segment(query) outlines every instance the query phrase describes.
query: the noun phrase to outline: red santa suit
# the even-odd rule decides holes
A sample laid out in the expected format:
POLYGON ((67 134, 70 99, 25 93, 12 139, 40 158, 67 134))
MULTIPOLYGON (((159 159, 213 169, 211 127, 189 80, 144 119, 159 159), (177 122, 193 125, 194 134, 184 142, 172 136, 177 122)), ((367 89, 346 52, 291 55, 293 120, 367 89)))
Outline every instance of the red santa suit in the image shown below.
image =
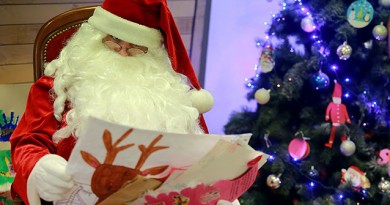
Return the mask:
POLYGON ((54 116, 53 100, 48 91, 52 88, 53 78, 49 77, 41 77, 31 88, 27 102, 25 112, 14 132, 10 140, 11 144, 11 152, 13 164, 15 168, 16 174, 12 188, 13 194, 17 194, 25 202, 27 202, 26 184, 31 171, 34 167, 37 161, 46 154, 57 154, 67 159, 68 159, 75 143, 75 140, 72 136, 63 140, 57 145, 52 140, 52 135, 60 128, 64 125, 64 121, 62 122, 57 121, 54 116))
MULTIPOLYGON (((326 147, 331 148, 332 148, 335 136, 335 134, 336 128, 343 124, 348 123, 350 124, 351 122, 345 105, 341 103, 342 89, 340 84, 335 81, 335 85, 334 90, 332 97, 340 100, 340 103, 335 100, 333 100, 337 102, 330 102, 327 107, 326 112, 325 121, 331 120, 332 124, 331 132, 330 137, 328 143, 325 144, 326 147)), ((347 139, 344 135, 342 138, 343 141, 347 139)))
MULTIPOLYGON (((63 115, 63 119, 60 123, 54 116, 53 102, 54 100, 50 94, 53 84, 53 78, 51 77, 44 76, 37 81, 31 88, 27 102, 25 112, 14 132, 10 140, 11 144, 12 159, 16 174, 12 188, 13 195, 17 195, 25 202, 27 202, 27 181, 31 171, 39 159, 45 155, 50 154, 57 154, 68 160, 76 141, 75 137, 70 137, 63 139, 57 144, 53 142, 52 137, 55 132, 66 125, 65 118, 66 115, 63 115)), ((200 122, 202 129, 208 130, 202 116, 200 122)))
MULTIPOLYGON (((53 104, 54 100, 52 94, 48 91, 52 90, 54 78, 45 76, 39 79, 31 88, 26 105, 25 111, 10 140, 12 160, 16 174, 12 189, 13 196, 17 195, 28 205, 27 190, 27 182, 30 174, 36 163, 44 156, 50 154, 56 154, 61 156, 67 160, 76 142, 74 137, 63 138, 58 144, 54 143, 52 137, 55 132, 66 125, 65 119, 66 113, 69 108, 65 107, 61 122, 55 118, 53 104)), ((139 42, 136 40, 146 40, 143 38, 151 35, 140 32, 137 37, 135 30, 141 26, 143 30, 148 27, 161 31, 164 39, 164 45, 167 50, 172 64, 172 68, 177 72, 186 76, 195 89, 200 90, 200 86, 181 38, 165 0, 158 1, 154 0, 152 1, 146 0, 142 3, 135 1, 126 0, 122 1, 116 1, 106 0, 96 13, 91 18, 89 23, 106 33, 113 35, 129 42, 139 42), (150 9, 156 13, 156 15, 151 14, 147 16, 143 15, 145 10, 150 9), (129 21, 138 22, 133 23, 129 21), (114 27, 119 29, 115 30, 114 27)), ((203 119, 202 115, 200 115, 200 125, 207 134, 207 128, 203 119)), ((159 43, 161 46, 161 41, 153 39, 159 43)), ((151 42, 145 41, 146 44, 151 42)))

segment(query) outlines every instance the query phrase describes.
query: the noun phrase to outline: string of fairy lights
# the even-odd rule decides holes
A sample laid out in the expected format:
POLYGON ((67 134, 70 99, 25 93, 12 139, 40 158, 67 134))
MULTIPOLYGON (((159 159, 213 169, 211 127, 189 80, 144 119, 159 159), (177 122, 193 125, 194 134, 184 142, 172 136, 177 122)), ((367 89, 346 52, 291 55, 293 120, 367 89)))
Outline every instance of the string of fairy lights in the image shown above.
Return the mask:
MULTIPOLYGON (((350 77, 345 77, 341 79, 337 72, 341 69, 336 62, 329 62, 330 51, 321 38, 321 32, 320 27, 315 24, 315 18, 307 7, 303 4, 301 0, 285 0, 281 5, 281 9, 284 10, 294 8, 297 13, 302 16, 301 26, 304 31, 310 34, 310 38, 312 41, 312 45, 316 48, 323 58, 330 66, 326 68, 322 67, 322 62, 318 73, 313 75, 314 80, 318 80, 321 82, 320 86, 315 87, 316 90, 325 89, 330 85, 329 77, 321 69, 326 69, 326 72, 333 72, 338 83, 341 84, 345 91, 343 97, 347 100, 352 97, 360 97, 364 102, 366 109, 372 112, 380 112, 381 109, 377 101, 370 96, 370 90, 365 90, 361 93, 355 92, 348 85, 354 80, 350 77)), ((318 171, 312 167, 311 170, 303 172, 295 163, 300 160, 291 158, 293 161, 286 161, 285 159, 281 159, 284 163, 288 164, 300 173, 304 177, 308 180, 307 187, 312 188, 319 186, 324 189, 334 191, 334 198, 341 200, 345 198, 344 193, 339 191, 336 187, 326 186, 315 178, 318 176, 318 171)), ((260 63, 254 65, 255 76, 249 78, 245 78, 246 87, 251 90, 258 89, 255 82, 259 82, 263 74, 260 63)), ((341 60, 348 60, 352 51, 352 49, 345 40, 339 47, 336 52, 340 59, 341 60)), ((256 39, 256 47, 264 49, 264 45, 272 46, 271 42, 275 35, 275 33, 269 33, 262 39, 256 39)), ((277 14, 272 14, 272 23, 264 22, 264 25, 270 25, 274 23, 284 22, 285 17, 281 16, 281 11, 277 14)), ((361 189, 360 192, 362 195, 361 201, 370 194, 365 189, 361 189)), ((372 40, 364 43, 365 48, 369 48, 373 44, 372 40)), ((383 40, 384 38, 374 35, 375 40, 383 40)), ((359 125, 363 126, 367 126, 367 122, 361 121, 359 125)), ((275 156, 270 156, 269 161, 275 160, 275 156)), ((387 126, 390 126, 390 119, 387 119, 387 126)), ((272 176, 280 182, 279 176, 272 176)), ((295 48, 291 48, 289 52, 295 52, 295 48)), ((269 140, 267 135, 266 143, 268 147, 269 140)), ((379 33, 378 35, 387 36, 387 33, 383 34, 379 33)), ((280 88, 282 85, 278 83, 276 86, 280 88)), ((390 96, 388 96, 386 100, 390 101, 390 96)), ((383 25, 380 25, 382 30, 383 32, 383 25)))

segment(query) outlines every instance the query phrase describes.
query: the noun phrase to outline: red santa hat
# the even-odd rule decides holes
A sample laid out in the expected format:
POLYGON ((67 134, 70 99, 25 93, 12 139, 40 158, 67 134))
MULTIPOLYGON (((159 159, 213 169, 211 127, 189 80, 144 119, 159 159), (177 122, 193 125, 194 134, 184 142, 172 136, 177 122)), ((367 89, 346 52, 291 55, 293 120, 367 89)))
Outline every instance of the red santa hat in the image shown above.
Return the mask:
POLYGON ((342 94, 342 88, 340 84, 335 80, 334 79, 335 84, 334 86, 334 90, 332 96, 332 97, 336 97, 341 98, 342 94))
POLYGON ((88 22, 98 29, 125 41, 150 48, 160 47, 163 43, 169 55, 172 66, 175 71, 184 75, 188 78, 193 87, 200 91, 195 94, 191 94, 190 97, 193 101, 194 107, 197 107, 200 112, 208 111, 213 106, 213 100, 211 94, 201 88, 193 68, 189 57, 173 17, 168 7, 166 0, 105 0, 101 7, 97 7, 94 12, 93 16, 89 18, 88 22))

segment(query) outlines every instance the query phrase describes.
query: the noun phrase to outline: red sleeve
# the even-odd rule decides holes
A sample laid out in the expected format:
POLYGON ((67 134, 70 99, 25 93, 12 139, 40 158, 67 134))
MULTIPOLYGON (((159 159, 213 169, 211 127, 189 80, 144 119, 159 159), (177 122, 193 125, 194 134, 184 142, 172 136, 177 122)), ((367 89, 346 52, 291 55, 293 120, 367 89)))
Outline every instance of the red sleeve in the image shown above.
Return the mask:
POLYGON ((59 125, 58 121, 54 118, 52 105, 53 101, 49 93, 52 86, 53 79, 48 77, 42 77, 31 87, 27 102, 25 111, 10 139, 11 147, 11 153, 12 161, 16 174, 12 188, 13 194, 17 194, 27 205, 27 181, 30 173, 38 160, 43 156, 50 153, 55 153, 56 146, 52 141, 52 135, 57 129, 59 125))

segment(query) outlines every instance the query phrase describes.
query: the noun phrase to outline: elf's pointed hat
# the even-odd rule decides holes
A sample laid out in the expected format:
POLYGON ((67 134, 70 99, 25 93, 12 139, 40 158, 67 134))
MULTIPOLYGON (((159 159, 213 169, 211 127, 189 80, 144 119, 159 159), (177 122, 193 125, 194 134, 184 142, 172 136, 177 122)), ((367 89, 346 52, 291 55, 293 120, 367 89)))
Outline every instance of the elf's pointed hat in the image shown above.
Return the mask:
POLYGON ((342 89, 340 84, 335 80, 334 79, 335 84, 334 86, 334 90, 332 96, 332 97, 336 97, 341 98, 342 94, 342 89))
POLYGON ((167 5, 166 0, 105 0, 101 7, 97 7, 94 12, 93 16, 89 18, 88 22, 99 30, 114 36, 122 40, 139 45, 151 48, 160 46, 164 43, 171 61, 173 69, 177 72, 187 76, 192 85, 199 90, 200 86, 183 42, 173 17, 167 5))

